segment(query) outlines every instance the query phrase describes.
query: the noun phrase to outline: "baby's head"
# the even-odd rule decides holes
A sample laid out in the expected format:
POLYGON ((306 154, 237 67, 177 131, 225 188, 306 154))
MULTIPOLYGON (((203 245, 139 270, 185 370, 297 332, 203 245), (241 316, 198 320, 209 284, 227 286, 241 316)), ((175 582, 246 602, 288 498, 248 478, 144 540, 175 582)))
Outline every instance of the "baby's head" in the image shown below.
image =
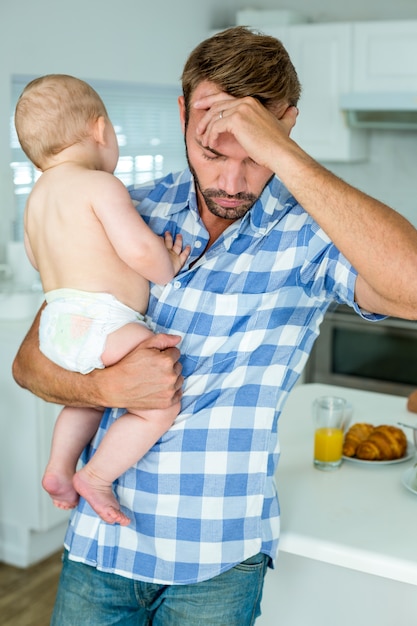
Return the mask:
POLYGON ((84 81, 68 75, 58 74, 51 74, 33 80, 24 89, 17 103, 15 113, 15 126, 22 149, 35 166, 42 170, 46 160, 56 155, 64 149, 82 141, 90 135, 93 124, 101 116, 107 117, 106 109, 100 97, 94 89, 84 81))

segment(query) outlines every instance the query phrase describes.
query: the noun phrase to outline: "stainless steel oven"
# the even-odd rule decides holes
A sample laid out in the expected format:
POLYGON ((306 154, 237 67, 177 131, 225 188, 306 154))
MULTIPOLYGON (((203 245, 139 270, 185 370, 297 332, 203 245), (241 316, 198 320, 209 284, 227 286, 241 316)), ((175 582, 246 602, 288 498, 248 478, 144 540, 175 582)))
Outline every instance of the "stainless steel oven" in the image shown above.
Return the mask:
POLYGON ((321 331, 307 363, 305 374, 305 381, 331 384, 403 396, 407 396, 417 389, 417 322, 395 318, 391 318, 378 322, 364 321, 347 306, 341 306, 327 312, 321 326, 321 331))

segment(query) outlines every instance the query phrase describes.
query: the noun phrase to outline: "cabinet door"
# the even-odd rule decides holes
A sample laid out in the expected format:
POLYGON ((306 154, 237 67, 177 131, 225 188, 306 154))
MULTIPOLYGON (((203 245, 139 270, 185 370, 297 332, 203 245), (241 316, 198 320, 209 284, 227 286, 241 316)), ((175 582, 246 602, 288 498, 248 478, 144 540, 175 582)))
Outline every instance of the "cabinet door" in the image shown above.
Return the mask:
POLYGON ((353 91, 402 91, 417 90, 417 20, 408 21, 386 22, 371 22, 355 23, 353 27, 354 38, 353 75, 353 91))
POLYGON ((351 90, 352 24, 308 24, 289 27, 289 37, 288 48, 302 85, 302 94, 299 105, 299 115, 292 136, 311 156, 321 161, 350 161, 361 160, 366 157, 367 134, 348 128, 344 114, 340 109, 339 102, 340 94, 351 90))
POLYGON ((68 512, 54 507, 48 494, 42 489, 41 480, 46 462, 49 456, 49 449, 55 418, 59 410, 59 406, 46 403, 37 398, 28 391, 20 388, 13 379, 11 370, 14 357, 30 325, 31 320, 15 322, 4 322, 0 324, 0 343, 1 349, 0 374, 0 525, 3 523, 37 531, 47 530, 69 518, 68 512))
POLYGON ((13 379, 11 370, 13 360, 19 345, 28 329, 30 323, 18 322, 0 323, 0 343, 1 349, 0 374, 0 524, 22 527, 37 528, 39 523, 39 513, 38 500, 40 489, 37 471, 38 446, 36 405, 35 396, 17 386, 13 379))

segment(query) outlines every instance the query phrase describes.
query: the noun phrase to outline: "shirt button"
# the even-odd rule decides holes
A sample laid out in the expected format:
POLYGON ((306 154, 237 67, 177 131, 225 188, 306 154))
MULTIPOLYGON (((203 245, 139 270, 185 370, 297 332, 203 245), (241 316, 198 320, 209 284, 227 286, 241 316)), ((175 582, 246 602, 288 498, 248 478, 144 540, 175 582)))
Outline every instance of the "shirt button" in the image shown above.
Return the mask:
POLYGON ((200 248, 201 248, 202 244, 203 243, 199 240, 197 240, 194 245, 196 249, 197 247, 197 249, 200 248))
POLYGON ((179 281, 175 281, 173 286, 174 286, 175 289, 179 289, 181 286, 181 282, 179 281))

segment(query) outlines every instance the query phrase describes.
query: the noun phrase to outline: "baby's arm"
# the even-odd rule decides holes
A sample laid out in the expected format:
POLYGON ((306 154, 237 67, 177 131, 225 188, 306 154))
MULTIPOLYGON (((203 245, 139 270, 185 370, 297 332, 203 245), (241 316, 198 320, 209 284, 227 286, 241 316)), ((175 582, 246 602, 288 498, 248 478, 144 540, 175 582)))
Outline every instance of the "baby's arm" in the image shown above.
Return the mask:
POLYGON ((189 255, 190 249, 189 245, 182 251, 182 237, 178 234, 171 246, 165 244, 164 239, 155 234, 146 224, 135 208, 128 192, 120 180, 113 176, 102 173, 103 177, 95 197, 93 210, 105 229, 106 234, 119 257, 129 266, 146 279, 159 284, 164 284, 170 281, 177 272, 181 269, 189 255))

